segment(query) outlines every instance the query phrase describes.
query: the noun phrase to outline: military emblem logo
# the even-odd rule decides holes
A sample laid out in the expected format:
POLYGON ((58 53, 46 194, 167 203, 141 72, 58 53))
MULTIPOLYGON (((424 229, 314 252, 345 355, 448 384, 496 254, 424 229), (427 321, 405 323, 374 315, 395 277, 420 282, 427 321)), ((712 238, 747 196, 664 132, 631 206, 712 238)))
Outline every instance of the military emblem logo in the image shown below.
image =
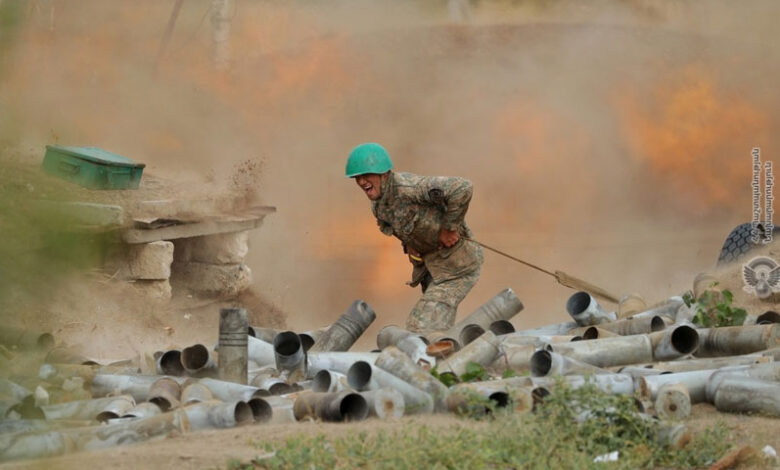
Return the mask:
POLYGON ((780 266, 776 261, 771 258, 760 256, 752 259, 743 266, 743 279, 745 284, 743 288, 746 292, 757 295, 761 299, 767 298, 774 292, 780 292, 780 266))

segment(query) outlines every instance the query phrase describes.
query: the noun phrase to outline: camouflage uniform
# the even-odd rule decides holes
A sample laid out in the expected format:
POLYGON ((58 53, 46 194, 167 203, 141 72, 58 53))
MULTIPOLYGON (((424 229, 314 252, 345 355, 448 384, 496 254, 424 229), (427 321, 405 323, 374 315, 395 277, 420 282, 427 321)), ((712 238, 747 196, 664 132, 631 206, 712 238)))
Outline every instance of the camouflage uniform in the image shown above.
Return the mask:
POLYGON ((446 330, 454 324, 457 306, 476 283, 479 277, 483 256, 481 248, 477 244, 463 239, 474 237, 465 223, 464 217, 472 196, 472 184, 466 179, 454 177, 428 177, 392 171, 382 186, 379 200, 372 202, 372 210, 383 233, 394 236, 401 240, 405 253, 409 247, 422 254, 422 262, 411 261, 414 265, 411 286, 422 285, 423 295, 412 310, 405 326, 412 331, 446 330), (458 231, 461 237, 458 243, 449 248, 440 247, 439 236, 442 227, 452 231, 458 231))

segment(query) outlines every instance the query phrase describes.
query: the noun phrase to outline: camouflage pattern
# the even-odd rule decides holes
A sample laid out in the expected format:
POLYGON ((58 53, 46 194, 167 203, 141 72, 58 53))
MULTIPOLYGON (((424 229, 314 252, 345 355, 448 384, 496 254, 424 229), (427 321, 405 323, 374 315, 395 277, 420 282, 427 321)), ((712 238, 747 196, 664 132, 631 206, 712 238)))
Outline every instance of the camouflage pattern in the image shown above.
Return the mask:
POLYGON ((473 238, 473 234, 463 220, 472 196, 472 184, 464 178, 452 177, 429 177, 400 172, 391 172, 389 178, 382 184, 380 200, 372 202, 372 210, 383 233, 397 237, 401 241, 405 251, 411 248, 421 254, 423 262, 413 261, 412 287, 422 283, 423 295, 413 309, 407 321, 407 328, 414 331, 444 330, 454 325, 457 306, 478 280, 483 259, 482 250, 477 244, 462 239, 450 248, 439 247, 439 235, 442 227, 452 231, 458 231, 461 237, 473 238))

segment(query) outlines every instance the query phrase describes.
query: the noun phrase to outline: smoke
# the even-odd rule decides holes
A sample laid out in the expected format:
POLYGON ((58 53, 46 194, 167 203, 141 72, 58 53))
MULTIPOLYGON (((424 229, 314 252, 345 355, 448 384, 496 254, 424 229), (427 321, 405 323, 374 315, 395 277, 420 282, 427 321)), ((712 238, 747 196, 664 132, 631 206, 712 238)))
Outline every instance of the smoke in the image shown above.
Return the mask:
MULTIPOLYGON (((364 140, 380 142, 390 151, 398 170, 424 174, 465 176, 474 181, 475 193, 467 218, 478 239, 554 270, 559 268, 620 294, 637 291, 651 302, 687 289, 694 274, 712 267, 728 230, 750 217, 750 149, 758 144, 769 159, 776 148, 780 94, 776 86, 778 60, 775 1, 751 2, 749 7, 726 2, 553 2, 477 2, 469 25, 448 25, 446 2, 397 1, 265 2, 236 1, 231 28, 231 68, 217 73, 211 64, 208 1, 185 1, 166 55, 155 65, 156 53, 173 2, 50 1, 26 12, 0 81, 4 138, 37 154, 46 142, 98 145, 147 163, 147 171, 161 176, 215 178, 228 184, 232 169, 246 159, 263 159, 263 176, 258 189, 261 202, 279 208, 253 236, 250 257, 257 291, 289 314, 288 326, 305 329, 332 321, 356 298, 364 298, 378 311, 378 324, 402 324, 419 293, 404 285, 411 271, 398 242, 378 232, 366 199, 342 173, 346 154, 364 140)), ((547 277, 488 253, 482 279, 460 308, 461 316, 509 285, 527 305, 516 324, 531 326, 562 320, 568 291, 547 277)))

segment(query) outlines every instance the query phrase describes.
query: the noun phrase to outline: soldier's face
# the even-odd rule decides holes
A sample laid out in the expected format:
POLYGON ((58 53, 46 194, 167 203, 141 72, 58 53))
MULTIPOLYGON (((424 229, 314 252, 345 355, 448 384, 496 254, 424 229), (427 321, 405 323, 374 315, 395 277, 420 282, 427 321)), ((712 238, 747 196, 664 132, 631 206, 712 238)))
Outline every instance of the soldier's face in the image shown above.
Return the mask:
POLYGON ((356 176, 355 180, 357 184, 364 192, 370 200, 378 200, 381 196, 381 187, 384 175, 378 174, 365 174, 356 176))

